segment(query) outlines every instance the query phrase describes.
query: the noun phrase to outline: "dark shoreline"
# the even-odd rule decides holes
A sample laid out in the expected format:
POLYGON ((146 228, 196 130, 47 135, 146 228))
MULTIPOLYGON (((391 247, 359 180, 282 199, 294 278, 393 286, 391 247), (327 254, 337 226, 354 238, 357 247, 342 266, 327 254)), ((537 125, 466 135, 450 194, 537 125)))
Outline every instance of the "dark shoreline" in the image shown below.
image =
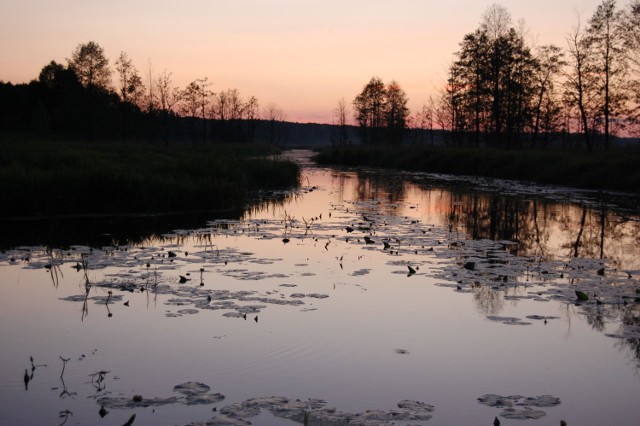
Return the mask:
POLYGON ((166 148, 151 144, 108 142, 72 142, 49 140, 28 140, 17 138, 0 138, 0 185, 3 197, 2 220, 73 217, 171 214, 177 212, 208 212, 236 210, 255 200, 261 192, 298 187, 300 168, 296 163, 275 158, 280 151, 272 146, 248 144, 178 144, 166 148))
POLYGON ((614 191, 636 194, 640 193, 640 149, 622 149, 610 152, 586 153, 580 152, 514 150, 452 148, 400 147, 378 147, 350 146, 342 148, 322 148, 314 158, 317 163, 323 165, 365 166, 412 171, 458 175, 471 175, 567 186, 584 189, 614 191))

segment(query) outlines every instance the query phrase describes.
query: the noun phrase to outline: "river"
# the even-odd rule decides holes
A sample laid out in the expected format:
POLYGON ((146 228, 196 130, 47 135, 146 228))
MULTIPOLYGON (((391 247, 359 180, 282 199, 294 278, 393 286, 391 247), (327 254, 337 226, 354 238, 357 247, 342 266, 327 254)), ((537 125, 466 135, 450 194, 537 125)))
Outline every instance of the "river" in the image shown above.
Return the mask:
POLYGON ((289 154, 304 163, 301 188, 293 193, 269 193, 246 211, 178 218, 71 218, 36 222, 4 221, 4 250, 0 253, 1 425, 124 424, 135 414, 134 425, 243 424, 273 425, 308 424, 490 425, 497 416, 502 425, 558 425, 562 419, 569 425, 634 425, 640 417, 640 219, 637 198, 495 180, 369 170, 318 169, 307 160, 309 152, 296 151, 289 154))

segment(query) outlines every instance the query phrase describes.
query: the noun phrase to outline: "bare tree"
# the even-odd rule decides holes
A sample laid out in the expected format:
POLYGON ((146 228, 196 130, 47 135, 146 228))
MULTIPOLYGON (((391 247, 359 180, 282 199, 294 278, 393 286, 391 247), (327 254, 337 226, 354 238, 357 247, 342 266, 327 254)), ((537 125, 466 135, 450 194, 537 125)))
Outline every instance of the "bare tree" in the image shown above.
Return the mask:
POLYGON ((115 63, 115 68, 119 79, 118 92, 123 102, 140 106, 138 103, 142 96, 145 88, 141 78, 137 70, 132 61, 124 51, 122 51, 115 63))
MULTIPOLYGON (((202 138, 203 142, 206 141, 206 123, 209 100, 215 94, 208 89, 212 83, 208 82, 208 77, 197 79, 188 84, 186 88, 182 91, 181 95, 183 110, 184 114, 194 119, 199 118, 202 122, 202 138)), ((193 124, 192 127, 192 138, 193 136, 193 124)))
POLYGON ((557 78, 566 64, 562 50, 558 47, 554 45, 546 45, 538 48, 536 56, 537 64, 535 71, 534 79, 536 88, 536 94, 533 108, 534 112, 534 117, 532 133, 532 145, 535 145, 537 139, 541 129, 547 134, 555 128, 554 122, 558 119, 560 109, 556 102, 556 98, 554 95, 554 84, 557 78))
POLYGON ((503 6, 497 3, 492 3, 487 9, 483 15, 480 27, 482 31, 486 32, 489 37, 490 41, 496 40, 507 33, 512 25, 512 20, 510 12, 503 6))
POLYGON ((238 89, 227 89, 218 93, 213 96, 211 107, 212 116, 217 122, 217 126, 220 130, 220 136, 222 140, 226 142, 239 141, 244 139, 241 120, 245 117, 249 105, 244 103, 238 89))
POLYGON ((221 91, 214 96, 212 106, 212 114, 214 118, 223 122, 229 119, 230 113, 228 94, 228 91, 221 91))
POLYGON ((248 138, 247 138, 249 142, 254 142, 258 121, 260 118, 260 107, 258 99, 254 96, 251 96, 245 105, 245 116, 248 123, 248 138))
POLYGON ((604 127, 604 146, 605 150, 609 149, 612 119, 616 116, 622 116, 627 97, 627 94, 623 86, 626 72, 626 54, 624 41, 621 30, 622 18, 621 12, 617 11, 615 0, 603 0, 589 21, 586 40, 591 53, 593 67, 591 70, 597 78, 597 88, 600 100, 598 107, 598 115, 601 115, 604 127))
POLYGON ((421 110, 420 115, 421 120, 420 123, 420 127, 423 129, 428 129, 429 133, 429 139, 431 147, 433 148, 435 144, 434 124, 435 120, 436 110, 436 105, 434 100, 432 96, 430 96, 428 102, 424 103, 421 110))
POLYGON ((636 66, 640 66, 640 0, 632 0, 629 4, 627 10, 625 10, 623 18, 624 38, 629 54, 628 59, 636 66))
POLYGON ((243 118, 245 113, 246 106, 242 99, 242 98, 238 89, 227 89, 227 94, 229 106, 229 120, 239 120, 243 118))
POLYGON ((286 142, 287 136, 286 127, 284 123, 286 119, 286 115, 282 109, 275 103, 270 103, 265 108, 263 112, 263 119, 267 121, 267 139, 269 143, 276 144, 282 144, 286 142))
POLYGON ((629 80, 630 86, 632 106, 630 117, 634 124, 640 123, 640 0, 632 0, 625 11, 623 18, 623 33, 627 54, 627 58, 631 66, 631 74, 633 77, 629 80))
POLYGON ((337 105, 333 112, 333 121, 335 132, 333 139, 333 145, 343 146, 347 145, 349 141, 348 134, 348 122, 349 108, 344 98, 341 98, 337 103, 337 105))
POLYGON ((570 105, 578 109, 579 115, 579 120, 587 149, 590 153, 593 149, 592 130, 592 123, 594 96, 594 83, 590 71, 589 73, 591 60, 588 48, 588 42, 584 33, 581 27, 580 17, 578 14, 577 19, 577 23, 573 28, 571 33, 567 36, 568 52, 568 67, 564 84, 566 102, 570 105))
POLYGON ((182 94, 180 90, 176 87, 174 87, 171 78, 172 74, 165 69, 158 77, 155 83, 159 104, 160 112, 163 118, 164 138, 165 147, 168 146, 169 138, 169 122, 170 118, 173 114, 173 110, 178 103, 180 102, 182 94))
POLYGON ((174 86, 171 78, 172 74, 165 69, 158 77, 155 82, 159 107, 162 110, 171 113, 176 105, 180 100, 180 90, 174 86))
POLYGON ((148 113, 152 113, 156 110, 156 106, 157 98, 155 91, 156 86, 154 83, 153 66, 151 60, 148 61, 146 77, 147 81, 147 87, 148 91, 146 97, 146 109, 148 113))

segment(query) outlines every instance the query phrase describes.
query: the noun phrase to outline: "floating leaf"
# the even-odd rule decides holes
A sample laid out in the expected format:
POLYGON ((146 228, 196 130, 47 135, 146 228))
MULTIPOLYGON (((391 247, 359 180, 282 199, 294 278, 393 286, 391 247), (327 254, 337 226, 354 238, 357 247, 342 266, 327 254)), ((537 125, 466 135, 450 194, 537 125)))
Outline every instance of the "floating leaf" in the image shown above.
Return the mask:
POLYGON ((477 263, 469 261, 471 262, 466 262, 463 266, 463 268, 472 271, 474 271, 477 263))
POLYGON ((579 301, 588 301, 589 299, 588 295, 582 291, 576 290, 575 293, 579 301))

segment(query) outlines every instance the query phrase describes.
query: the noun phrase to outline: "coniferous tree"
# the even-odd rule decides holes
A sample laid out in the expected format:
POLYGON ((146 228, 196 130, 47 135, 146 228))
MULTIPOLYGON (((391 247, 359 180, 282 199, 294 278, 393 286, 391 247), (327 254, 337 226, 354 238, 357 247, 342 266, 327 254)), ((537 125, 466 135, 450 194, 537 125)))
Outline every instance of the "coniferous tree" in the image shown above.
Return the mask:
POLYGON ((523 141, 525 130, 530 126, 535 89, 534 85, 537 62, 526 45, 523 35, 510 26, 510 17, 507 11, 501 6, 494 5, 489 8, 479 29, 465 36, 456 54, 457 58, 451 66, 446 103, 450 111, 451 127, 455 136, 473 135, 474 144, 479 147, 482 134, 486 143, 506 146, 523 141))

